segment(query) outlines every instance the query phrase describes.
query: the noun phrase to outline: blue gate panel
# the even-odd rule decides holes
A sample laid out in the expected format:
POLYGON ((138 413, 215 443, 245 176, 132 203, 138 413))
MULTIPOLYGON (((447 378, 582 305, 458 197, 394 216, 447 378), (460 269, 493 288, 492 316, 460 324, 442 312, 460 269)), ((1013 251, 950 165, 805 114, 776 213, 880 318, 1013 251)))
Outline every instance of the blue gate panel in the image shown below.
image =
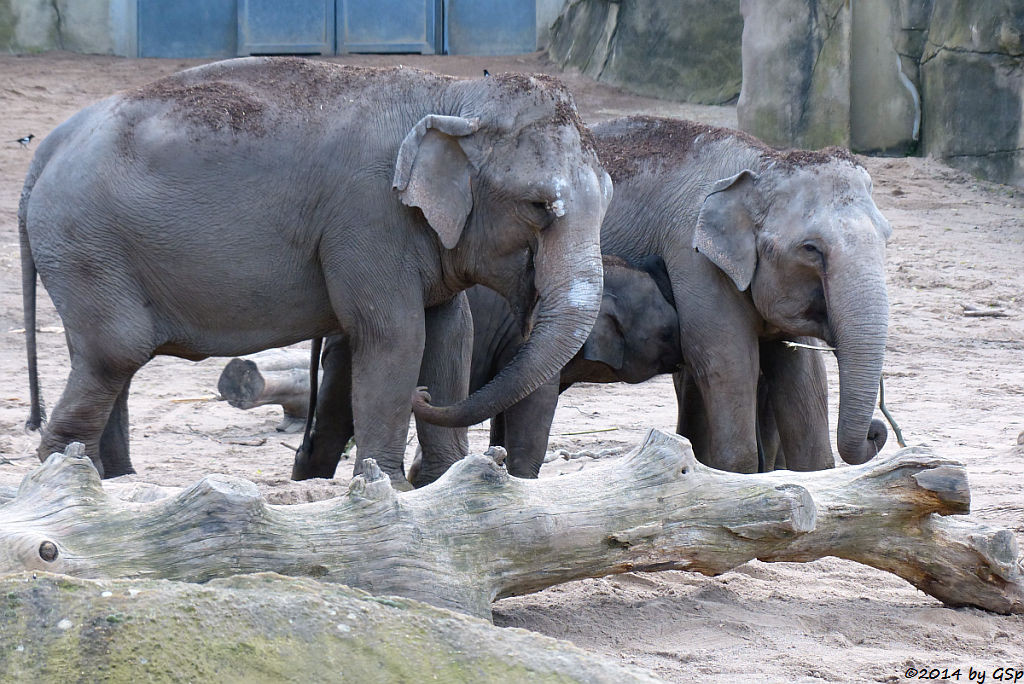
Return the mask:
POLYGON ((197 58, 228 57, 236 56, 237 15, 237 0, 138 0, 137 14, 138 42, 138 56, 145 57, 197 58))
POLYGON ((519 54, 537 50, 536 26, 536 0, 445 0, 445 49, 448 54, 488 55, 519 54))
POLYGON ((238 55, 263 54, 334 54, 335 0, 291 0, 284 2, 277 0, 238 0, 238 55))
POLYGON ((433 54, 439 51, 441 0, 337 0, 337 53, 412 53, 433 54))

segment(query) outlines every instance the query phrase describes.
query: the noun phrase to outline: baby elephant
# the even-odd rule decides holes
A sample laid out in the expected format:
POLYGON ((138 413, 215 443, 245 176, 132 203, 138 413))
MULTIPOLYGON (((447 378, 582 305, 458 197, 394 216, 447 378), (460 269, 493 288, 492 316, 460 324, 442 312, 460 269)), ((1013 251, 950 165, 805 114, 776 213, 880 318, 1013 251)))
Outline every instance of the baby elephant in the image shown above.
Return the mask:
MULTIPOLYGON (((678 321, 666 268, 660 257, 650 257, 637 267, 618 257, 604 256, 604 291, 597 321, 582 348, 557 375, 521 401, 491 418, 491 443, 507 448, 507 468, 511 475, 536 478, 547 448, 549 432, 559 393, 577 382, 618 382, 639 383, 657 375, 677 371, 682 363, 678 321)), ((467 290, 473 321, 474 336, 469 391, 485 385, 506 367, 526 341, 522 328, 504 299, 492 290, 478 285, 467 290)), ((350 423, 344 420, 327 423, 317 420, 313 429, 318 446, 316 450, 299 449, 293 469, 293 480, 333 476, 341 454, 351 435, 350 423)), ((323 354, 324 376, 316 404, 316 415, 344 416, 351 413, 347 342, 341 336, 327 338, 323 354)), ((439 455, 435 446, 426 446, 435 465, 428 473, 421 465, 419 453, 408 477, 418 487, 437 479, 451 463, 465 455, 441 446, 439 455)), ((362 471, 358 460, 354 472, 362 471)))
MULTIPOLYGON (((546 453, 550 429, 559 394, 577 382, 606 383, 616 382, 639 383, 658 375, 677 371, 683 363, 674 300, 665 264, 659 256, 650 257, 638 268, 617 257, 605 255, 603 259, 605 273, 604 290, 598 319, 583 346, 557 376, 523 400, 491 418, 490 444, 506 447, 508 473, 520 477, 536 478, 546 453)), ((470 389, 485 384, 509 363, 524 341, 503 298, 487 288, 475 287, 467 291, 475 325, 470 389)))

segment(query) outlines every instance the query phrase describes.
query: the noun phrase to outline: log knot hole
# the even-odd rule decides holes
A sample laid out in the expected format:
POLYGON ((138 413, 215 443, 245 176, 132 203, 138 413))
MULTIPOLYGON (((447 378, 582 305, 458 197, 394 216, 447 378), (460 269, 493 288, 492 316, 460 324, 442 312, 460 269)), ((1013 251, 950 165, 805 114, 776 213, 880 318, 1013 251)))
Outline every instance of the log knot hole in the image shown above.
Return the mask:
POLYGON ((38 552, 41 559, 46 562, 52 562, 56 560, 59 554, 57 546, 51 541, 47 540, 42 542, 39 547, 38 552))

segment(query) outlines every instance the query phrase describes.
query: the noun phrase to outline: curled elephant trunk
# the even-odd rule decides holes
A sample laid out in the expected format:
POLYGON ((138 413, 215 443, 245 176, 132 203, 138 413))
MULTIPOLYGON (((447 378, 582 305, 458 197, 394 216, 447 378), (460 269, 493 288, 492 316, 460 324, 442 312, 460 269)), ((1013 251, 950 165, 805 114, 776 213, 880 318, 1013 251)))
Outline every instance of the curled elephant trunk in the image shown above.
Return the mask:
POLYGON ((599 310, 603 291, 603 273, 599 242, 599 226, 607 201, 598 196, 586 202, 566 203, 565 214, 541 232, 535 263, 535 281, 539 297, 537 312, 531 335, 509 364, 487 384, 462 402, 446 407, 429 405, 429 395, 418 391, 413 398, 413 409, 417 417, 432 423, 449 427, 467 426, 484 421, 523 399, 560 372, 562 368, 579 350, 591 331, 599 310))
POLYGON ((872 418, 880 381, 887 335, 888 305, 883 275, 878 273, 867 276, 862 274, 857 277, 855 285, 833 288, 845 294, 837 301, 829 301, 830 322, 839 370, 840 400, 837 434, 837 445, 841 458, 848 464, 861 464, 875 456, 885 442, 887 434, 882 423, 872 418))

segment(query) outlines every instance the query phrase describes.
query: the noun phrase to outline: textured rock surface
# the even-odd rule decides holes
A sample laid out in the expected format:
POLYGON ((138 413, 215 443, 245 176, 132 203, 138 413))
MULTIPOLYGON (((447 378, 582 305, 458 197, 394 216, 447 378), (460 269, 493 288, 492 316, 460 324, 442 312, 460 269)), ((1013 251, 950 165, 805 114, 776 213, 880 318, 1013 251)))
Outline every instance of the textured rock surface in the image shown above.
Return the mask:
POLYGON ((0 577, 0 681, 199 681, 259 682, 312 681, 369 682, 429 681, 458 682, 653 682, 653 676, 557 640, 512 628, 497 628, 486 622, 406 599, 374 596, 347 587, 267 574, 240 576, 200 585, 166 581, 91 581, 44 573, 0 577))
POLYGON ((741 74, 740 43, 742 22, 737 3, 715 0, 570 0, 552 29, 550 54, 561 66, 576 69, 593 78, 645 95, 695 103, 718 104, 732 101, 739 94, 741 74))
POLYGON ((933 0, 904 0, 898 3, 887 0, 860 0, 853 5, 850 108, 851 148, 859 152, 902 155, 916 151, 920 137, 921 111, 920 84, 918 65, 922 52, 933 0))
POLYGON ((120 32, 112 23, 112 16, 116 14, 110 0, 0 0, 0 50, 14 52, 34 52, 59 49, 75 52, 99 54, 113 54, 115 50, 115 36, 120 32))
POLYGON ((921 63, 925 111, 923 137, 925 153, 984 178, 1024 186, 1024 131, 1021 126, 1024 110, 1024 6, 1019 0, 989 0, 985 2, 950 0, 935 5, 921 63))
POLYGON ((821 0, 809 2, 761 2, 757 0, 742 0, 741 7, 744 23, 742 38, 742 90, 736 107, 740 128, 775 146, 816 149, 830 145, 850 146, 850 40, 852 23, 850 5, 846 0, 821 0))

